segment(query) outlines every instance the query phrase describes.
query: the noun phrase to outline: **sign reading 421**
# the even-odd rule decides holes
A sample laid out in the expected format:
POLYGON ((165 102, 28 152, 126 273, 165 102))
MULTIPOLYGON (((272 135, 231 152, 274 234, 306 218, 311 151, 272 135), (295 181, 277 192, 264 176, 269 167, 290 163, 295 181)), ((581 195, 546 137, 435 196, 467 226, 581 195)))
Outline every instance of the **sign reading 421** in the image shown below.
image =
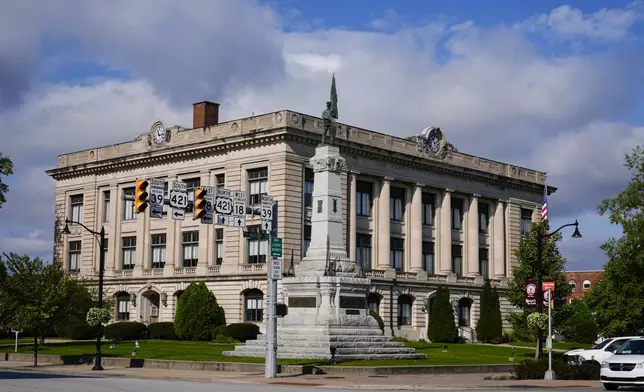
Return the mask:
POLYGON ((233 205, 232 200, 228 197, 221 196, 217 196, 215 199, 215 211, 219 214, 229 215, 231 214, 233 209, 233 205))

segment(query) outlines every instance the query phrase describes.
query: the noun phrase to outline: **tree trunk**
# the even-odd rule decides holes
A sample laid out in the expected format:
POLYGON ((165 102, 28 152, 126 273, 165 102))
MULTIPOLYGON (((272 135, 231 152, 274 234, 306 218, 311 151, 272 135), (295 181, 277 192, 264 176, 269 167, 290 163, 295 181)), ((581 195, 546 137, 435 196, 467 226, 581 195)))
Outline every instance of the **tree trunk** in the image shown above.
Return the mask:
POLYGON ((38 337, 34 337, 34 367, 37 367, 38 363, 38 337))

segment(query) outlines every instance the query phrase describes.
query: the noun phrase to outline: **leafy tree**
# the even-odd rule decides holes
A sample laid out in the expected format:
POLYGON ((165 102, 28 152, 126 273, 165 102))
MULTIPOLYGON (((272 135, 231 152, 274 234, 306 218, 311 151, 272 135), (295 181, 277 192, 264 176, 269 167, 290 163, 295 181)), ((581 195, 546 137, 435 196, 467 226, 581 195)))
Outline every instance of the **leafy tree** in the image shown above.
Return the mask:
POLYGON ((225 316, 224 309, 218 305, 215 295, 207 287, 204 282, 193 283, 189 285, 181 296, 178 302, 175 318, 175 331, 178 337, 183 340, 202 341, 206 341, 210 340, 212 331, 216 326, 225 325, 225 316))
POLYGON ((477 339, 483 342, 490 343, 497 343, 501 341, 503 335, 502 324, 502 319, 500 309, 500 301, 495 287, 493 291, 490 280, 486 279, 481 298, 480 307, 480 315, 476 327, 477 339))
POLYGON ((13 163, 8 157, 4 156, 0 152, 0 209, 6 201, 5 194, 9 191, 8 185, 2 182, 2 175, 7 176, 13 174, 13 163))
POLYGON ((594 314, 602 336, 640 335, 644 333, 644 275, 644 249, 641 242, 644 237, 644 151, 638 146, 631 153, 625 155, 625 166, 631 173, 631 181, 615 198, 603 200, 597 208, 600 215, 608 214, 611 223, 621 226, 623 234, 619 239, 611 238, 601 246, 608 258, 602 280, 596 284, 586 298, 588 304, 594 314))
POLYGON ((568 314, 561 328, 561 331, 567 340, 579 343, 593 343, 596 341, 598 333, 598 327, 588 305, 583 300, 573 300, 571 303, 565 306, 564 311, 568 314))
POLYGON ((454 310, 450 301, 450 294, 449 289, 445 286, 440 286, 437 291, 430 312, 427 334, 428 339, 432 342, 449 343, 455 343, 458 339, 458 331, 454 319, 454 310))

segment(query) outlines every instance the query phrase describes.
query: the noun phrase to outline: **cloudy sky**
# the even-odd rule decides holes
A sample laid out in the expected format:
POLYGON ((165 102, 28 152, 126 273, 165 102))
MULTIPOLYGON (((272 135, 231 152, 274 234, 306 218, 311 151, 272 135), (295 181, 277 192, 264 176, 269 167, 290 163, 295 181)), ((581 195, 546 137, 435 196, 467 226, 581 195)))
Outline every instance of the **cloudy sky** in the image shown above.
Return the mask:
POLYGON ((0 252, 15 251, 51 259, 55 182, 47 177, 44 170, 55 167, 57 154, 130 140, 147 130, 155 120, 191 127, 191 103, 206 99, 221 103, 222 120, 285 108, 319 116, 327 98, 331 72, 337 77, 341 122, 401 136, 411 136, 428 125, 441 126, 449 140, 461 151, 549 172, 548 183, 560 189, 549 198, 551 225, 556 227, 579 219, 583 240, 564 239, 561 246, 571 270, 601 268, 606 259, 598 245, 621 231, 595 212, 598 202, 614 195, 627 184, 630 175, 623 167, 623 155, 644 140, 644 2, 587 0, 567 2, 498 0, 402 1, 366 0, 267 0, 192 0, 188 3, 166 0, 64 0, 58 1, 6 0, 0 6, 0 151, 15 162, 15 174, 7 179, 11 188, 0 214, 0 252))

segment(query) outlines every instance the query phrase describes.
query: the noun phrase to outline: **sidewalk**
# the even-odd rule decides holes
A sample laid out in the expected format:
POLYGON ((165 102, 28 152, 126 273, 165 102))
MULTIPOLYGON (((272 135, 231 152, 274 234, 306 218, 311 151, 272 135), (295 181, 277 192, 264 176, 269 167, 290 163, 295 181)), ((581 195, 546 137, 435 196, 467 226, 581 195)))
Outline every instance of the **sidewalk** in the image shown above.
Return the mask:
POLYGON ((289 386, 304 386, 337 389, 402 390, 466 389, 529 388, 594 388, 601 387, 599 381, 567 380, 548 381, 542 380, 484 380, 486 374, 415 375, 371 376, 352 375, 340 376, 319 375, 280 376, 276 379, 263 379, 263 374, 201 371, 181 371, 161 369, 129 368, 105 368, 103 372, 93 371, 89 365, 68 366, 52 365, 44 365, 34 368, 31 363, 17 362, 0 362, 0 371, 7 370, 50 373, 74 376, 101 377, 121 377, 145 379, 194 381, 199 382, 224 382, 289 386))

